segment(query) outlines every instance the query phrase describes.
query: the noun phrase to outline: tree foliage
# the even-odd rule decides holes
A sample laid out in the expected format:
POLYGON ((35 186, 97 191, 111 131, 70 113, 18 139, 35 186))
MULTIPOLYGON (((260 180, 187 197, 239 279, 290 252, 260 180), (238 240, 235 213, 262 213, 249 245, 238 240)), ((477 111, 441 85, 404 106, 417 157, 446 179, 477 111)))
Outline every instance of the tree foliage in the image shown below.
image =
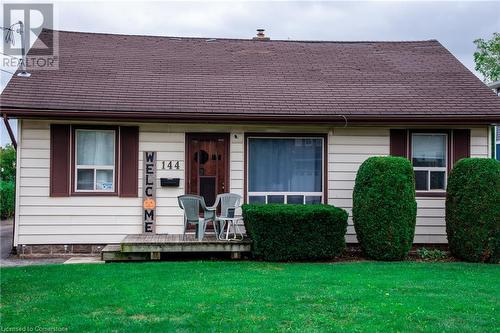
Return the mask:
POLYGON ((487 40, 481 39, 476 39, 474 43, 477 49, 474 55, 474 60, 476 65, 475 69, 479 72, 484 76, 485 81, 492 81, 492 82, 500 80, 500 33, 495 32, 491 39, 487 40))
POLYGON ((10 144, 5 147, 0 147, 0 179, 3 181, 15 181, 16 159, 16 151, 10 144))
POLYGON ((0 147, 0 218, 4 219, 12 217, 14 213, 15 199, 15 184, 16 162, 16 151, 10 144, 5 147, 0 147))

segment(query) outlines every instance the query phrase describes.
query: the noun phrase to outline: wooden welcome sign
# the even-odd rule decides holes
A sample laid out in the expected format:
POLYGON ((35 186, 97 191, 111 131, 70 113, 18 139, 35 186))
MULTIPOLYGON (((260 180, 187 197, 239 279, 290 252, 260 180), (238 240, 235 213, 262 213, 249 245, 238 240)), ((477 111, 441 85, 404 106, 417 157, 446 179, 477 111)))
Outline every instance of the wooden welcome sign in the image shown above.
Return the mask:
POLYGON ((143 217, 143 233, 156 233, 156 166, 157 156, 156 152, 144 151, 143 162, 143 208, 144 212, 143 217))

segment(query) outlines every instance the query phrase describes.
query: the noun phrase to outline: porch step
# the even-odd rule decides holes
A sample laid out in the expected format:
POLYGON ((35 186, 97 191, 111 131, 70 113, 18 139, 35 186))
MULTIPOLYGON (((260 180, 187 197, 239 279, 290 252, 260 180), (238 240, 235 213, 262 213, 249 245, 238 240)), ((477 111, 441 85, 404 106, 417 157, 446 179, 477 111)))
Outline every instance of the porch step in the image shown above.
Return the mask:
POLYGON ((101 252, 101 256, 102 260, 106 262, 117 261, 131 261, 150 260, 150 253, 127 253, 121 252, 121 246, 118 244, 112 244, 110 245, 106 245, 101 252))
POLYGON ((63 264, 103 264, 104 262, 101 257, 96 256, 92 257, 86 256, 84 257, 72 257, 64 262, 63 264))

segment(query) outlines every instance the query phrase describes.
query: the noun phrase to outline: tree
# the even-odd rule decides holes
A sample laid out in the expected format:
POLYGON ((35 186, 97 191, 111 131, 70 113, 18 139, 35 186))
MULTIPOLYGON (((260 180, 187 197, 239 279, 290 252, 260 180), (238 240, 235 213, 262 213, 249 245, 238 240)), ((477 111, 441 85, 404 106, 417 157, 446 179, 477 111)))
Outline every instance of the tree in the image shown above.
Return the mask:
POLYGON ((10 144, 5 147, 0 147, 0 179, 3 181, 15 181, 16 164, 16 151, 10 144))
POLYGON ((0 147, 0 219, 5 219, 13 216, 15 207, 15 185, 16 163, 16 151, 10 144, 5 147, 0 147))
POLYGON ((492 82, 500 80, 500 33, 495 32, 491 39, 487 40, 481 39, 476 39, 474 43, 477 49, 474 55, 474 60, 476 65, 475 69, 483 75, 485 81, 490 81, 492 82))

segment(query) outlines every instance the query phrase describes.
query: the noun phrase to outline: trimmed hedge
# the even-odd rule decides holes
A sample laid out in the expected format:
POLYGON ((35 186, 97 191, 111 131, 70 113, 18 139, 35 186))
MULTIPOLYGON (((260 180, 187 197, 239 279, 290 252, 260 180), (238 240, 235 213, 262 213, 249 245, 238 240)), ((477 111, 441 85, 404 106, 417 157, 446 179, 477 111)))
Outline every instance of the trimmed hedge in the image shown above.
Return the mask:
POLYGON ((476 158, 466 158, 459 161, 452 170, 448 180, 446 204, 446 228, 450 250, 453 255, 463 260, 475 262, 487 262, 498 263, 500 259, 500 162, 492 159, 476 158))
POLYGON ((353 220, 357 238, 365 255, 376 260, 400 260, 406 257, 412 245, 415 230, 417 206, 415 196, 415 187, 414 172, 409 160, 404 158, 387 156, 388 157, 370 157, 360 166, 356 178, 353 196, 353 220))
POLYGON ((345 247, 345 237, 348 215, 346 211, 329 205, 298 205, 270 204, 268 205, 243 205, 242 209, 246 231, 253 241, 252 252, 255 257, 270 261, 314 260, 334 257, 342 253, 345 247))
POLYGON ((12 181, 0 181, 0 215, 1 219, 6 219, 11 217, 14 215, 15 205, 15 183, 12 181))

